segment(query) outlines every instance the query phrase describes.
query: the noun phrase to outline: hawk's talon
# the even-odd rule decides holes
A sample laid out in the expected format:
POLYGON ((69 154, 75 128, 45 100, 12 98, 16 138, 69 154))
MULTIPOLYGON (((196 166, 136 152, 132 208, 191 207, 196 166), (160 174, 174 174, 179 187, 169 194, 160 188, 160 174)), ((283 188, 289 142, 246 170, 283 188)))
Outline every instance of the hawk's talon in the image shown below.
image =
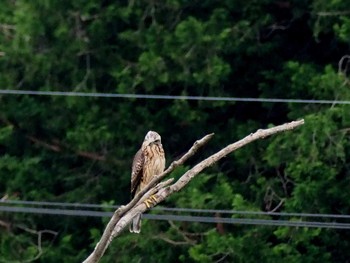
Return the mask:
POLYGON ((151 195, 150 198, 151 199, 155 202, 157 202, 158 201, 156 196, 155 195, 151 195))
POLYGON ((150 201, 148 199, 144 201, 144 203, 147 207, 148 209, 151 208, 150 201))
POLYGON ((147 207, 148 209, 152 207, 153 205, 154 207, 154 204, 158 201, 155 195, 151 195, 149 198, 144 201, 144 203, 147 207))

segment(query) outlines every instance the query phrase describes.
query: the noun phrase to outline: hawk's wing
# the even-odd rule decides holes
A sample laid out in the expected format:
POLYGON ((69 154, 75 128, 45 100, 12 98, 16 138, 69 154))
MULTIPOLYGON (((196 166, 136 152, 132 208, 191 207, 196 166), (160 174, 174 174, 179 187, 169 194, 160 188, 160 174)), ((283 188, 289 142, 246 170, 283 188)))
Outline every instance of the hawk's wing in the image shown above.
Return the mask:
POLYGON ((141 149, 135 154, 134 160, 133 158, 131 177, 131 193, 133 197, 139 184, 143 173, 144 159, 144 155, 141 149))

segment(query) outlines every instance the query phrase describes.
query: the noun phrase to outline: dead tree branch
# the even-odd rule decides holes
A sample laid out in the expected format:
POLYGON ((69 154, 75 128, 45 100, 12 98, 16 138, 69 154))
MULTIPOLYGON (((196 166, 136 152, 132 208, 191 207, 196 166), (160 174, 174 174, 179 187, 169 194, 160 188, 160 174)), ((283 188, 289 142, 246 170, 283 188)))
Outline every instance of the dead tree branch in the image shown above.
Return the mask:
POLYGON ((214 134, 210 134, 205 136, 201 139, 195 142, 188 152, 184 155, 178 160, 171 163, 169 167, 160 175, 152 179, 150 183, 133 198, 126 206, 122 206, 115 211, 111 219, 107 225, 101 238, 91 255, 83 263, 94 263, 98 262, 105 252, 107 248, 112 240, 112 234, 117 224, 123 216, 137 204, 140 200, 150 189, 167 175, 172 172, 175 168, 181 165, 197 152, 198 149, 205 144, 212 138, 214 134))
POLYGON ((94 250, 83 263, 97 263, 105 252, 112 240, 122 232, 137 214, 143 213, 149 209, 144 202, 142 201, 153 193, 156 198, 155 206, 170 195, 181 190, 183 188, 198 174, 206 168, 212 165, 225 156, 234 151, 258 139, 264 138, 283 131, 291 130, 305 123, 304 120, 299 120, 288 123, 267 129, 261 129, 232 144, 227 146, 221 150, 202 161, 189 170, 179 178, 176 182, 169 186, 172 181, 172 179, 160 184, 156 185, 159 181, 171 172, 178 166, 182 164, 198 150, 198 148, 205 144, 208 140, 212 138, 213 134, 208 135, 195 142, 191 149, 180 159, 174 162, 161 174, 152 180, 146 188, 137 195, 135 197, 131 202, 115 211, 104 232, 100 240, 97 244, 94 250))

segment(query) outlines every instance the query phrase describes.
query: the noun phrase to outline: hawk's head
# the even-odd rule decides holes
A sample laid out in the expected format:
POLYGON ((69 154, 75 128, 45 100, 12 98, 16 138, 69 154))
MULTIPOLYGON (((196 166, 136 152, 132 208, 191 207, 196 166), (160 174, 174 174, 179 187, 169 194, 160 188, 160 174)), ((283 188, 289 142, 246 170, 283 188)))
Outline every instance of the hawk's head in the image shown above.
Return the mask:
POLYGON ((161 137, 157 132, 153 131, 149 131, 146 135, 143 143, 143 146, 147 146, 154 143, 155 144, 161 144, 161 137))

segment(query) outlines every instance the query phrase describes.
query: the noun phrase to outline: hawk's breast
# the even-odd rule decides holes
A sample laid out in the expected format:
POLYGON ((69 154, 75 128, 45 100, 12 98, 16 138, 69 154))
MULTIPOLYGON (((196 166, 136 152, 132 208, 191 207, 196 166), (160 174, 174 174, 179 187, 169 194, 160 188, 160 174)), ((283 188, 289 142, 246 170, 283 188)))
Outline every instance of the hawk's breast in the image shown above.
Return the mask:
POLYGON ((149 182, 155 175, 159 175, 160 174, 164 171, 165 165, 165 160, 164 153, 163 149, 161 145, 154 144, 150 144, 152 145, 147 146, 144 151, 145 159, 142 182, 143 186, 141 186, 141 188, 149 183, 149 182))

